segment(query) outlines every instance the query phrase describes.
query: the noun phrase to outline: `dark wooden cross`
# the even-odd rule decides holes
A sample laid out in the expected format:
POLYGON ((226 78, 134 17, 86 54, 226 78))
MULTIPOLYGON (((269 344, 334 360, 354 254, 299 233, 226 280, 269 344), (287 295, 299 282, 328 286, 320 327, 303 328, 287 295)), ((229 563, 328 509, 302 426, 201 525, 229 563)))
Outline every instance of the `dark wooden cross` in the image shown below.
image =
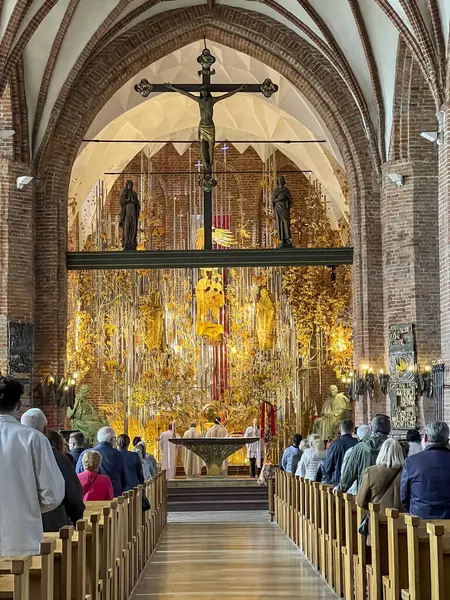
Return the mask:
POLYGON ((203 188, 204 216, 204 250, 212 250, 212 230, 213 226, 212 201, 213 188, 218 184, 213 175, 213 166, 215 139, 215 127, 213 117, 213 110, 216 103, 237 93, 243 91, 255 93, 262 93, 266 98, 270 98, 278 90, 278 86, 269 79, 260 84, 245 84, 240 86, 233 84, 211 84, 211 76, 215 75, 215 70, 211 68, 216 60, 207 47, 205 42, 205 47, 202 53, 197 59, 202 68, 197 74, 203 78, 201 84, 183 84, 176 86, 169 83, 163 84, 151 84, 147 79, 143 79, 133 88, 145 98, 153 92, 176 92, 187 96, 198 103, 200 111, 199 138, 203 169, 202 178, 199 183, 203 188), (222 96, 212 96, 212 92, 223 92, 222 96), (198 97, 192 93, 197 91, 198 97))

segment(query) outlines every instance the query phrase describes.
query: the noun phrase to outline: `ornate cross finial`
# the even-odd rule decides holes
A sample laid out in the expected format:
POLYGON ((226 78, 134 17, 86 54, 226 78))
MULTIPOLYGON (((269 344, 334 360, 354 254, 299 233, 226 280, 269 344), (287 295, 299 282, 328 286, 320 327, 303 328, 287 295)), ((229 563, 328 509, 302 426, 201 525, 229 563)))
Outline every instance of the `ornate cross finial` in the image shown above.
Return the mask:
POLYGON ((211 67, 216 61, 215 57, 211 53, 209 49, 205 47, 201 55, 197 58, 197 62, 203 67, 198 73, 198 75, 202 75, 211 76, 216 74, 214 69, 211 70, 211 67))
POLYGON ((270 80, 272 79, 266 78, 263 83, 259 85, 259 89, 262 94, 267 98, 269 98, 275 93, 278 91, 279 87, 270 80))
POLYGON ((153 89, 153 85, 145 78, 143 78, 139 83, 134 86, 135 91, 137 91, 141 96, 145 98, 149 96, 153 89))

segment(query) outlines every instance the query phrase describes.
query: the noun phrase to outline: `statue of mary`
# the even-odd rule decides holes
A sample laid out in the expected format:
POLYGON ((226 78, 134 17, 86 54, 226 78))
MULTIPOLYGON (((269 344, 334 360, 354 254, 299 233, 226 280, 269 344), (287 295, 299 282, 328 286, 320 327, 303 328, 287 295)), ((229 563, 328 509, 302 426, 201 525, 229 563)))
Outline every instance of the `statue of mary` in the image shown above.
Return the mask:
POLYGON ((120 226, 123 230, 122 239, 122 244, 123 250, 137 250, 137 239, 138 225, 140 210, 140 203, 137 194, 133 189, 133 182, 128 180, 120 198, 121 211, 120 218, 120 226))

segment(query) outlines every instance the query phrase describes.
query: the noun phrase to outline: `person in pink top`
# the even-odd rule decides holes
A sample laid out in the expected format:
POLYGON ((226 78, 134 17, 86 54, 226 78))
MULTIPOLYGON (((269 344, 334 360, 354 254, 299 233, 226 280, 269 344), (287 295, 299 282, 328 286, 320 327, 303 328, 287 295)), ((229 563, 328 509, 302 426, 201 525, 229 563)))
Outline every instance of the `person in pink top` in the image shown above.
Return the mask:
POLYGON ((88 450, 83 453, 82 459, 82 463, 85 470, 78 474, 83 490, 83 501, 95 501, 112 500, 114 496, 111 480, 108 476, 99 474, 98 470, 101 462, 101 457, 100 453, 94 450, 88 450))

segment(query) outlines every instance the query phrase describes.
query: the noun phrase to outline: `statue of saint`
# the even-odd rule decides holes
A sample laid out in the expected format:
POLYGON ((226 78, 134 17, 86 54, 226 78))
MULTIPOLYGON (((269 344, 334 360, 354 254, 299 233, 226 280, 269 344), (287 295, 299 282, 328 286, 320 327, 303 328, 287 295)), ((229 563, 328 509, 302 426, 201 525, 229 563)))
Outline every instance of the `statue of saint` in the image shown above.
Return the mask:
POLYGON ((339 393, 337 385, 331 385, 328 398, 326 399, 322 408, 322 415, 314 421, 313 432, 319 435, 320 439, 327 440, 333 436, 339 427, 340 421, 351 416, 351 407, 349 399, 343 393, 339 393))
POLYGON ((241 86, 235 90, 222 95, 218 97, 213 97, 209 90, 202 90, 198 96, 177 87, 169 83, 165 83, 167 87, 193 100, 199 105, 200 115, 200 122, 198 132, 198 139, 200 146, 204 174, 209 176, 212 172, 214 157, 215 135, 215 126, 213 118, 214 106, 216 103, 228 98, 245 89, 246 85, 241 86))
POLYGON ((274 305, 267 288, 263 287, 260 291, 260 298, 256 307, 256 334, 259 350, 270 350, 273 346, 273 335, 275 315, 274 305))
POLYGON ((160 291, 153 291, 150 296, 150 303, 145 307, 146 327, 146 343, 149 350, 163 350, 164 342, 164 309, 162 302, 160 291))
POLYGON ((204 337, 209 341, 213 343, 220 343, 224 332, 223 325, 219 323, 211 322, 211 317, 217 321, 220 315, 220 309, 225 304, 223 288, 223 280, 220 274, 209 269, 202 269, 203 276, 198 282, 196 288, 196 334, 204 337))
POLYGON ((85 436, 87 440, 91 441, 95 440, 98 430, 108 424, 105 420, 96 415, 95 411, 89 400, 89 391, 87 385, 81 385, 75 399, 75 403, 72 410, 69 406, 67 415, 72 429, 74 430, 81 431, 85 436))
POLYGON ((128 180, 120 198, 121 211, 120 218, 120 226, 123 230, 122 241, 123 250, 137 250, 137 241, 138 225, 140 210, 140 203, 137 194, 133 189, 133 182, 128 180))
POLYGON ((292 247, 290 220, 290 210, 293 202, 291 192, 286 186, 286 181, 284 176, 280 176, 277 180, 277 186, 274 190, 272 196, 272 200, 274 211, 278 237, 280 242, 280 247, 292 247))

